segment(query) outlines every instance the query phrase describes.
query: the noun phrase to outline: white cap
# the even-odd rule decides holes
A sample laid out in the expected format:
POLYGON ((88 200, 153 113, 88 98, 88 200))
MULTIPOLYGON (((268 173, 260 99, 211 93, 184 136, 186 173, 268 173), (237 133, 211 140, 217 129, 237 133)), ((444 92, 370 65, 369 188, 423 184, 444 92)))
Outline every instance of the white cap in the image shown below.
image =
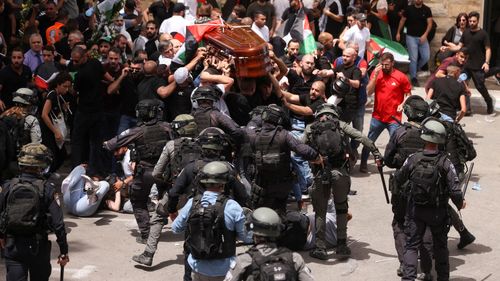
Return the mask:
POLYGON ((177 84, 181 84, 185 82, 188 78, 189 76, 189 72, 187 68, 185 67, 179 67, 174 73, 174 79, 177 84))
POLYGON ((377 3, 376 8, 377 10, 384 9, 388 9, 388 4, 386 0, 379 0, 377 3))

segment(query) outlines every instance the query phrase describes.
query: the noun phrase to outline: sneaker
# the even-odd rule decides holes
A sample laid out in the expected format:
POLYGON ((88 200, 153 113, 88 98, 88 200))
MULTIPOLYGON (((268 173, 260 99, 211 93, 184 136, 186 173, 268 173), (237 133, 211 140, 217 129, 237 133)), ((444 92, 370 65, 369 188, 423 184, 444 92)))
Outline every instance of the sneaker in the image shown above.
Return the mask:
POLYGON ((327 249, 320 248, 316 248, 312 250, 311 250, 309 254, 311 257, 322 260, 328 260, 328 254, 326 250, 327 249))
POLYGON ((397 270, 397 276, 402 277, 403 277, 403 265, 402 266, 401 264, 397 270))
POLYGON ((141 236, 137 236, 139 237, 136 237, 136 242, 140 244, 147 244, 147 240, 149 239, 146 238, 142 238, 141 236))
POLYGON ((346 242, 344 238, 343 241, 339 241, 341 240, 339 239, 336 250, 336 253, 337 257, 342 258, 349 258, 351 254, 351 250, 350 249, 346 244, 346 242))
POLYGON ((363 160, 360 164, 359 172, 360 171, 362 173, 368 173, 367 162, 363 162, 363 160))
POLYGON ((142 254, 138 255, 134 255, 132 258, 132 260, 138 263, 143 265, 150 266, 152 265, 153 255, 147 252, 143 252, 142 254))
POLYGON ((419 82, 417 78, 412 78, 411 81, 412 86, 415 87, 420 87, 420 86, 419 82))
POLYGON ((86 182, 84 189, 86 191, 87 195, 91 195, 96 193, 95 192, 99 189, 99 183, 93 180, 88 176, 86 175, 81 175, 81 178, 85 180, 86 182))
POLYGON ((419 273, 416 278, 417 280, 432 281, 433 279, 432 275, 429 273, 419 273))
POLYGON ((351 189, 348 194, 352 196, 352 195, 356 195, 358 193, 356 192, 358 191, 354 190, 351 189))
POLYGON ((457 246, 458 249, 462 249, 466 247, 468 245, 474 242, 476 238, 475 237, 475 236, 470 233, 467 229, 464 229, 464 231, 460 232, 460 240, 457 246))
POLYGON ((491 100, 490 102, 487 103, 487 114, 492 114, 494 110, 493 104, 491 100))

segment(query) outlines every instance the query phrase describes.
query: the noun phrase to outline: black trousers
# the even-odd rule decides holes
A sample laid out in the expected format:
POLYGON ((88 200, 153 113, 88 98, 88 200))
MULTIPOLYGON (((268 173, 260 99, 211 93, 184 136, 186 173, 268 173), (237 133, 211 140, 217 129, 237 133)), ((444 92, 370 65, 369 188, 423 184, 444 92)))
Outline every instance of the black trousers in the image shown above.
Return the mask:
POLYGON ((51 249, 51 243, 48 239, 37 240, 33 238, 6 238, 5 258, 6 268, 6 281, 13 281, 28 280, 28 274, 31 281, 47 281, 51 273, 50 257, 51 249))
POLYGON ((71 138, 71 154, 72 166, 73 168, 83 163, 89 162, 89 175, 98 172, 102 169, 99 159, 99 154, 101 150, 103 141, 101 138, 102 113, 101 112, 91 113, 87 113, 77 112, 75 116, 71 138))
MULTIPOLYGON (((471 77, 477 90, 479 91, 487 105, 493 104, 492 103, 492 99, 485 85, 485 77, 486 77, 484 72, 481 68, 480 70, 465 69, 465 71, 469 77, 471 77)), ((467 110, 471 110, 470 100, 470 96, 466 96, 467 106, 467 110)))
POLYGON ((148 168, 142 168, 134 177, 130 189, 130 200, 133 208, 133 212, 142 238, 148 239, 149 235, 150 227, 150 223, 149 212, 147 206, 148 200, 152 185, 154 183, 152 175, 153 168, 146 167, 148 168))

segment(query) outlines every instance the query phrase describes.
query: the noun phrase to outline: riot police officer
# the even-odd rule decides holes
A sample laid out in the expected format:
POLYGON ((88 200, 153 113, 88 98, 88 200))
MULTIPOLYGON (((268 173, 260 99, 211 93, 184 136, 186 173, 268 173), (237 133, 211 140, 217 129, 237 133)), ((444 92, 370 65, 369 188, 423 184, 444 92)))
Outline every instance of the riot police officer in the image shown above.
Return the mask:
POLYGON ((221 129, 230 136, 237 143, 241 142, 243 138, 243 132, 233 120, 228 116, 220 112, 213 104, 219 100, 219 98, 213 86, 200 86, 195 91, 192 97, 193 100, 197 102, 199 108, 193 109, 192 114, 198 127, 198 133, 209 127, 217 127, 221 129))
POLYGON ((349 163, 347 137, 351 138, 362 143, 371 150, 376 159, 381 159, 381 155, 374 143, 360 132, 339 119, 339 115, 336 106, 329 104, 323 104, 315 114, 315 121, 306 127, 305 135, 306 143, 317 149, 323 158, 320 164, 314 166, 315 179, 311 197, 315 213, 316 229, 316 247, 309 253, 312 257, 325 260, 328 259, 325 241, 325 234, 326 212, 330 194, 333 194, 336 211, 337 223, 337 246, 336 253, 338 257, 343 258, 349 257, 351 252, 347 244, 347 220, 348 204, 347 199, 350 189, 349 163))
POLYGON ((266 207, 262 207, 255 210, 251 215, 249 227, 252 232, 255 245, 245 253, 237 256, 236 262, 232 263, 231 267, 226 276, 225 281, 269 280, 292 280, 307 281, 314 280, 310 270, 306 265, 301 255, 283 247, 278 247, 275 240, 280 236, 282 226, 280 218, 274 210, 266 207), (281 279, 275 278, 280 277, 281 279))
POLYGON ((272 103, 263 111, 262 116, 263 126, 259 129, 254 130, 253 134, 249 134, 250 142, 254 155, 256 171, 255 178, 252 185, 252 192, 251 199, 253 208, 264 207, 268 207, 277 210, 284 214, 286 210, 286 201, 289 193, 290 193, 293 180, 291 169, 291 150, 307 160, 314 160, 318 158, 318 154, 314 149, 298 140, 287 130, 283 128, 286 118, 285 114, 282 108, 272 103))
POLYGON ((136 113, 138 120, 138 126, 125 131, 104 143, 105 148, 112 151, 120 147, 127 146, 131 149, 131 161, 136 163, 134 172, 134 176, 130 190, 130 198, 132 205, 135 218, 139 227, 140 236, 136 239, 138 243, 146 244, 149 235, 150 227, 149 215, 147 206, 148 198, 153 183, 155 183, 160 191, 164 191, 166 187, 164 182, 155 182, 152 173, 154 166, 157 162, 167 141, 174 138, 172 129, 169 123, 162 121, 164 114, 162 101, 155 99, 146 99, 140 101, 136 107, 136 113))
POLYGON ((27 280, 29 271, 31 280, 48 280, 51 273, 50 257, 51 245, 47 235, 49 228, 55 232, 60 251, 58 262, 62 267, 69 261, 66 234, 62 211, 53 185, 46 182, 42 175, 43 170, 49 166, 52 160, 51 152, 44 145, 33 143, 22 146, 18 159, 21 174, 7 183, 0 194, 0 247, 4 249, 7 271, 5 280, 27 280))
POLYGON ((408 204, 406 212, 405 231, 408 235, 403 259, 404 263, 403 276, 402 280, 415 280, 417 272, 417 252, 427 227, 429 227, 432 234, 434 259, 438 280, 449 280, 449 255, 447 245, 447 234, 449 229, 448 201, 450 197, 459 210, 465 207, 465 201, 459 186, 459 180, 452 163, 444 152, 439 151, 439 144, 446 143, 446 130, 443 124, 437 119, 430 117, 422 122, 422 132, 420 136, 425 142, 423 151, 412 154, 395 174, 395 181, 399 186, 409 181, 408 204))

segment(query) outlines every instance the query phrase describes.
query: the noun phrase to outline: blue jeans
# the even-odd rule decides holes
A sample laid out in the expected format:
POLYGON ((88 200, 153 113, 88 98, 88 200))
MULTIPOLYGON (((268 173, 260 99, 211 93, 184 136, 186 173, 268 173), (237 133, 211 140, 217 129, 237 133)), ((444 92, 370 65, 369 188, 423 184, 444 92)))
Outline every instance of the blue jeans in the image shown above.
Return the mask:
POLYGON ((449 116, 445 114, 441 113, 440 114, 440 120, 449 122, 454 123, 455 120, 449 116))
POLYGON ((126 115, 121 115, 117 132, 117 135, 130 128, 135 127, 137 123, 137 119, 133 117, 126 115))
MULTIPOLYGON (((353 119, 352 120, 352 124, 353 128, 357 129, 358 131, 363 132, 364 123, 365 107, 366 100, 365 103, 362 103, 356 113, 353 119)), ((355 139, 351 139, 351 144, 350 142, 351 148, 356 151, 360 144, 359 142, 354 140, 355 139)))
MULTIPOLYGON (((293 152, 291 152, 291 160, 293 168, 297 174, 297 181, 293 185, 293 190, 294 196, 297 201, 301 200, 302 193, 305 192, 309 184, 312 183, 312 179, 311 170, 308 162, 301 157, 297 155, 293 152)), ((305 121, 294 118, 291 118, 292 128, 291 134, 297 139, 301 140, 303 136, 305 127, 305 121)))
POLYGON ((110 188, 109 183, 102 181, 99 182, 99 188, 96 193, 98 199, 94 204, 90 204, 86 193, 84 190, 85 180, 81 176, 86 174, 86 170, 81 165, 77 165, 64 180, 61 187, 65 209, 70 213, 76 216, 80 216, 84 217, 91 216, 96 212, 102 200, 110 188))
POLYGON ((427 41, 423 43, 419 43, 419 37, 415 37, 406 35, 406 39, 407 49, 410 57, 409 72, 411 78, 416 78, 416 74, 417 70, 427 63, 430 57, 430 51, 429 42, 427 41))
MULTIPOLYGON (((372 117, 368 134, 368 138, 374 142, 375 142, 384 129, 388 130, 391 137, 399 126, 397 123, 385 123, 378 120, 372 117)), ((361 162, 366 162, 369 156, 370 151, 365 147, 363 147, 361 159, 361 162)))

